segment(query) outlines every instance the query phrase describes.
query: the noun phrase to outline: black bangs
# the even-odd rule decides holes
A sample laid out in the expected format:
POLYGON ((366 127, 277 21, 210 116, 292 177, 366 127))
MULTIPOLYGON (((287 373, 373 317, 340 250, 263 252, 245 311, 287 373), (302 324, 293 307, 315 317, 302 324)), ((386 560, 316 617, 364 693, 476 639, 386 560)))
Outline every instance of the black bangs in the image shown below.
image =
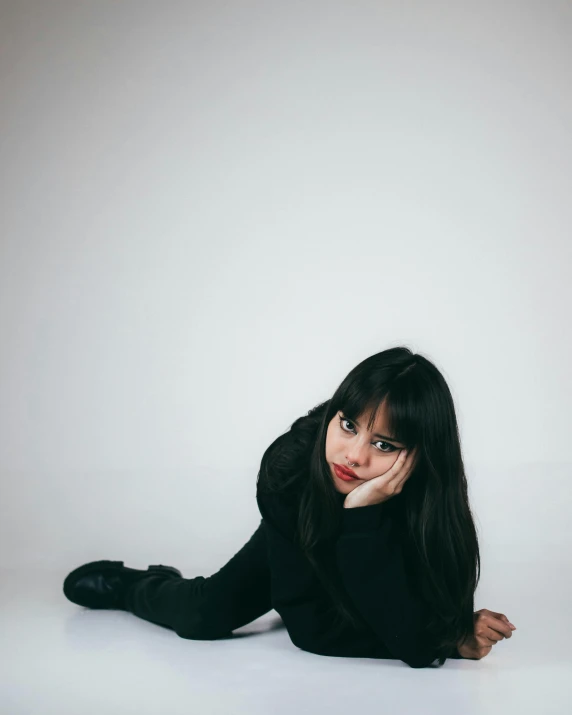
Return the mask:
POLYGON ((396 381, 392 386, 382 385, 373 395, 371 390, 353 390, 350 394, 340 396, 340 406, 336 409, 343 413, 345 417, 353 421, 360 421, 360 417, 369 413, 367 429, 371 431, 374 427, 381 404, 385 403, 389 435, 394 440, 403 444, 409 449, 414 447, 418 443, 421 433, 421 423, 422 419, 415 394, 409 379, 408 383, 396 381))
POLYGON ((414 447, 422 441, 423 429, 423 412, 415 382, 415 378, 411 373, 406 383, 398 381, 393 385, 386 401, 387 409, 387 423, 392 435, 409 449, 414 447))

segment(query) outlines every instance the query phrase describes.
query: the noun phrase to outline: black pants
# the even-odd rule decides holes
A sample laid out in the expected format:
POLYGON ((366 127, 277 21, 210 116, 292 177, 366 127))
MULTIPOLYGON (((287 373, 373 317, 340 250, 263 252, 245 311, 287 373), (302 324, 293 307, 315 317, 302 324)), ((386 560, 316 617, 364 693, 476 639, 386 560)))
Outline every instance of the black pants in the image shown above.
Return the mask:
POLYGON ((157 574, 145 577, 135 582, 128 590, 125 601, 126 609, 139 617, 159 625, 173 629, 182 638, 210 640, 228 635, 234 630, 256 619, 272 609, 270 595, 270 577, 264 528, 261 520, 259 526, 247 542, 219 571, 208 577, 199 576, 190 579, 169 577, 157 574))

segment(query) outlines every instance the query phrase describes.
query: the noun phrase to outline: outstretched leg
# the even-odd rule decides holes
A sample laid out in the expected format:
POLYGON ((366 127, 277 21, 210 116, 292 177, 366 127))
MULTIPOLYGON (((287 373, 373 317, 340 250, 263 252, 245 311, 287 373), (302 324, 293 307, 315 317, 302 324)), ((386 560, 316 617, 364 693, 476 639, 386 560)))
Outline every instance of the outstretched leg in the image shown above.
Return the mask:
POLYGON ((172 629, 182 638, 211 640, 227 635, 234 630, 256 619, 272 609, 270 594, 270 574, 268 563, 266 538, 262 521, 247 543, 218 571, 209 577, 198 576, 190 579, 168 577, 156 574, 137 580, 127 591, 125 599, 126 609, 141 618, 172 629))

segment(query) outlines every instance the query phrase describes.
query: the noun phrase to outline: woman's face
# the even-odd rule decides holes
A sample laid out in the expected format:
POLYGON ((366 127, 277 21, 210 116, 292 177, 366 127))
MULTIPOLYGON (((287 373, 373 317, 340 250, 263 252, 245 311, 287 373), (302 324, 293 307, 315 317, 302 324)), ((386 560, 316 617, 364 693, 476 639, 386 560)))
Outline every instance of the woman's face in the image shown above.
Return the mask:
POLYGON ((367 423, 371 412, 361 416, 352 421, 346 418, 342 411, 338 412, 329 423, 326 436, 325 455, 329 466, 336 491, 346 494, 367 480, 380 476, 389 470, 396 461, 401 449, 405 448, 404 444, 394 439, 387 428, 385 404, 383 402, 377 412, 376 421, 371 431, 367 431, 367 423), (340 465, 349 470, 348 463, 353 463, 351 469, 359 479, 346 481, 339 477, 334 469, 334 465, 340 465))

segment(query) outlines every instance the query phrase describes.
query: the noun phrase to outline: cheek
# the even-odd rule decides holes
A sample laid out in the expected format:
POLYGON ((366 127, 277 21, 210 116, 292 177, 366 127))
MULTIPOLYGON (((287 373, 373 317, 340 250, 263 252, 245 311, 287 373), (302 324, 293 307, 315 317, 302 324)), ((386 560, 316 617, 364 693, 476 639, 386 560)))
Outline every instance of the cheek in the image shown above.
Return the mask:
POLYGON ((341 444, 341 440, 338 439, 335 434, 331 434, 327 436, 326 443, 326 455, 332 458, 341 451, 343 448, 341 444))
POLYGON ((378 462, 380 475, 391 469, 391 468, 397 460, 399 452, 394 452, 396 453, 383 454, 380 456, 378 462))

